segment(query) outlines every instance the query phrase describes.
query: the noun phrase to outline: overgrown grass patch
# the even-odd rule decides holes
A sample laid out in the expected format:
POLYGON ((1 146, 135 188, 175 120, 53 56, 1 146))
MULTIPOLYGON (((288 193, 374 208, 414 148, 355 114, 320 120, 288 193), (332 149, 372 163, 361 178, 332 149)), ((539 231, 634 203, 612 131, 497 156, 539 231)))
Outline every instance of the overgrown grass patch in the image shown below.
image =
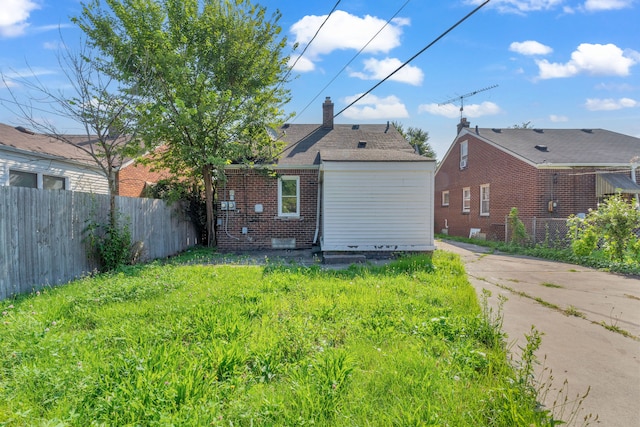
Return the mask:
MULTIPOLYGON (((181 265, 181 259, 125 269, 1 303, 3 314, 0 326, 0 426, 38 425, 155 425, 218 426, 299 425, 347 426, 364 425, 552 425, 550 414, 537 409, 536 397, 527 374, 508 365, 501 329, 484 315, 458 257, 438 250, 433 257, 407 257, 381 267, 364 266, 335 271, 294 266, 181 265)), ((190 254, 188 262, 203 256, 190 254)))

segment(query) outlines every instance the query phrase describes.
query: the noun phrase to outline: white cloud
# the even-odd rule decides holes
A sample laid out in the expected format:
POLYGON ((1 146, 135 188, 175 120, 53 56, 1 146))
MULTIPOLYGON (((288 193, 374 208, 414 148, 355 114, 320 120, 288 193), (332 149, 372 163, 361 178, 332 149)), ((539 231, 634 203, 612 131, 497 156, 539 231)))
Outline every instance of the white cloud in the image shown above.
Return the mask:
MULTIPOLYGON (((464 105, 463 116, 470 118, 475 118, 490 115, 494 115, 498 114, 502 111, 498 105, 492 102, 484 102, 480 104, 474 104, 464 105)), ((439 105, 441 104, 430 103, 432 104, 421 104, 418 108, 419 113, 425 112, 430 114, 442 116, 449 118, 456 118, 460 116, 460 108, 453 104, 439 105)))
POLYGON ((4 72, 0 69, 0 75, 4 81, 0 83, 0 88, 6 85, 8 87, 13 87, 20 86, 20 82, 32 78, 48 75, 56 74, 56 71, 50 69, 35 67, 31 68, 16 70, 12 70, 8 72, 4 72))
POLYGON ((0 37, 14 37, 22 35, 28 26, 29 25, 27 21, 32 11, 39 8, 39 5, 34 0, 3 0, 0 10, 0 37))
POLYGON ((637 61, 633 59, 633 53, 624 52, 614 44, 608 44, 604 45, 583 43, 578 46, 577 50, 571 54, 571 60, 566 63, 551 63, 547 60, 537 60, 536 62, 539 68, 539 78, 544 79, 571 77, 582 73, 592 75, 609 75, 626 76, 630 74, 630 69, 637 61))
MULTIPOLYGON (((561 4, 565 0, 496 0, 490 4, 501 12, 506 13, 513 13, 522 14, 527 12, 531 12, 543 10, 550 10, 561 4)), ((467 4, 477 5, 481 4, 485 0, 467 0, 467 4)))
MULTIPOLYGON (((400 118, 405 118, 409 117, 408 111, 403 103, 396 96, 392 95, 382 98, 369 94, 342 113, 347 118, 361 121, 387 119, 388 120, 400 118)), ((358 94, 356 95, 344 98, 344 103, 349 104, 362 95, 358 94)))
POLYGON ((591 11, 614 10, 621 9, 632 6, 632 0, 587 0, 584 5, 584 6, 587 11, 591 11))
POLYGON ((554 50, 550 47, 542 44, 536 41, 530 41, 518 42, 514 42, 510 44, 509 50, 524 55, 545 55, 550 53, 554 50))
POLYGON ((559 115, 553 115, 553 114, 549 116, 550 121, 554 123, 566 122, 569 120, 568 117, 559 115))
POLYGON ((288 62, 289 67, 293 67, 295 63, 295 70, 299 72, 304 72, 313 71, 315 68, 315 64, 307 58, 298 56, 291 56, 288 62))
POLYGON ((632 108, 640 105, 639 102, 629 98, 611 99, 613 98, 603 99, 590 98, 586 100, 585 107, 586 109, 592 111, 608 111, 617 110, 625 108, 632 108))
MULTIPOLYGON (((403 26, 409 25, 409 18, 397 18, 384 28, 386 21, 369 15, 363 17, 355 16, 343 11, 337 10, 331 15, 305 53, 309 61, 317 61, 323 56, 337 50, 360 50, 379 31, 381 32, 367 46, 363 51, 369 53, 386 53, 400 45, 400 38, 403 26)), ((300 52, 311 40, 326 18, 326 16, 307 15, 291 26, 290 31, 295 37, 294 42, 299 43, 300 52)), ((310 71, 299 69, 296 65, 296 71, 310 71)))
MULTIPOLYGON (((402 65, 402 61, 396 58, 387 58, 381 60, 371 58, 364 61, 364 68, 365 72, 351 72, 350 76, 359 78, 365 80, 382 80, 402 65)), ((409 65, 407 65, 388 79, 391 80, 418 86, 423 82, 424 74, 420 68, 409 65)))

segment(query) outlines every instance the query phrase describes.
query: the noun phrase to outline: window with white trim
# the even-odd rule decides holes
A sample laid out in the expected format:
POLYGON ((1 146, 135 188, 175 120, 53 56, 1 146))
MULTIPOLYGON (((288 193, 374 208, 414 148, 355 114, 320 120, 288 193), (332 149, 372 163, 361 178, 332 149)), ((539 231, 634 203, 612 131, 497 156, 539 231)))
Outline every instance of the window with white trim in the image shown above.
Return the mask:
POLYGON ((300 217, 299 176, 282 176, 278 181, 278 216, 285 217, 300 217))
POLYGON ((470 212, 470 208, 471 194, 470 187, 464 187, 462 193, 462 212, 470 212))
POLYGON ((442 206, 449 206, 449 192, 447 189, 446 191, 442 191, 442 206))
POLYGON ((490 184, 485 184, 480 186, 480 216, 489 216, 490 200, 490 184))
POLYGON ((465 169, 468 165, 468 142, 467 140, 460 142, 460 169, 465 169))

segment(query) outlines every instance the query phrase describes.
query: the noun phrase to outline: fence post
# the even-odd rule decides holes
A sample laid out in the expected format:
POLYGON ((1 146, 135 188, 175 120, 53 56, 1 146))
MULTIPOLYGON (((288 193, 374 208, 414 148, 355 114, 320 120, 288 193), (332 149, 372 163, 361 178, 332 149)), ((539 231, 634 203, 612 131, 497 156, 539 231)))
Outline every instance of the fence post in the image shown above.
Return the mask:
POLYGON ((535 247, 536 243, 536 239, 537 233, 536 235, 537 229, 537 222, 536 217, 533 217, 532 232, 533 235, 532 242, 535 247))
POLYGON ((505 236, 505 244, 508 244, 508 215, 505 215, 505 228, 504 232, 505 236))

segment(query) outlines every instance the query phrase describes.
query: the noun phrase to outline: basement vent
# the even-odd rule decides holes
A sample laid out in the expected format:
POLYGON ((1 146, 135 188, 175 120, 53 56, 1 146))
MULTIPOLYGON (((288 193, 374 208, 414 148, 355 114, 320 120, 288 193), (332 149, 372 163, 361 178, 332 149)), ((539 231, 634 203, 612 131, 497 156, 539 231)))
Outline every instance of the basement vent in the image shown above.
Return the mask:
POLYGON ((548 150, 548 147, 545 145, 535 145, 535 148, 540 151, 545 152, 549 151, 548 150))
POLYGON ((367 142, 365 141, 359 141, 357 147, 357 148, 361 149, 366 148, 366 146, 367 142))
POLYGON ((492 128, 492 131, 496 133, 501 133, 501 129, 497 128, 492 128))
POLYGON ((544 133, 543 129, 535 128, 537 129, 533 129, 534 131, 534 132, 538 133, 542 133, 540 134, 544 133))
POLYGON ((352 127, 352 130, 359 130, 359 125, 355 124, 357 125, 353 125, 352 127))

